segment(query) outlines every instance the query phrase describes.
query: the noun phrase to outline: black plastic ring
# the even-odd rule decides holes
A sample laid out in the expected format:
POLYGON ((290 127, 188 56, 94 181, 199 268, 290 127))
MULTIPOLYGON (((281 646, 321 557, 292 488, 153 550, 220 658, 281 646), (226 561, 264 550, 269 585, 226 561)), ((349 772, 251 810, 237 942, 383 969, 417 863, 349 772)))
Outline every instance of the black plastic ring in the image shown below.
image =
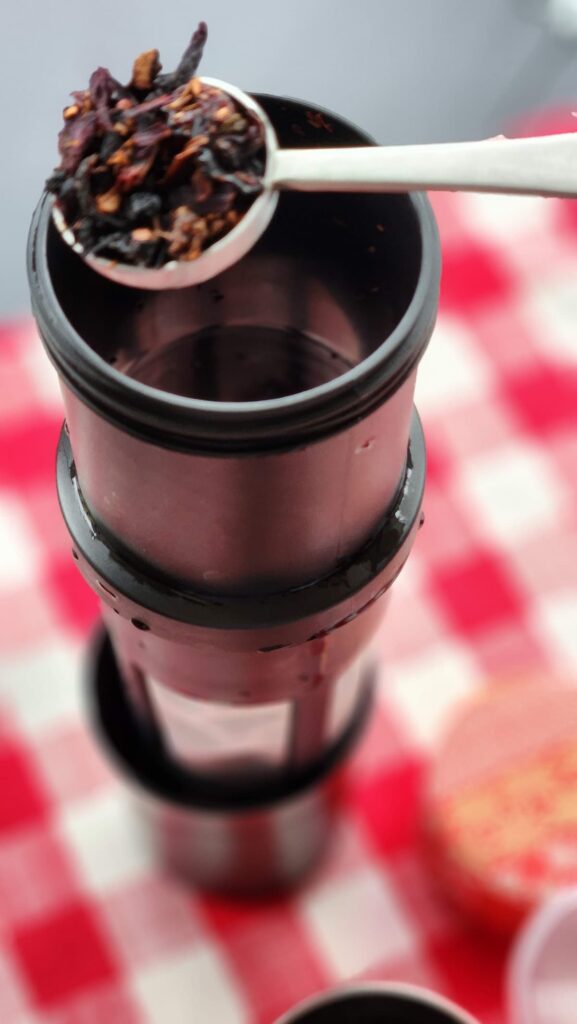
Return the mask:
POLYGON ((363 547, 342 561, 334 571, 306 585, 264 595, 221 595, 193 590, 180 580, 164 575, 122 548, 94 522, 80 492, 68 434, 62 429, 57 456, 57 486, 62 515, 77 549, 108 586, 140 606, 173 620, 216 629, 244 629, 267 628, 304 619, 327 610, 354 596, 378 578, 380 594, 392 584, 404 560, 399 563, 398 555, 411 534, 420 513, 425 483, 425 441, 418 414, 414 411, 404 480, 397 496, 375 533, 363 547))

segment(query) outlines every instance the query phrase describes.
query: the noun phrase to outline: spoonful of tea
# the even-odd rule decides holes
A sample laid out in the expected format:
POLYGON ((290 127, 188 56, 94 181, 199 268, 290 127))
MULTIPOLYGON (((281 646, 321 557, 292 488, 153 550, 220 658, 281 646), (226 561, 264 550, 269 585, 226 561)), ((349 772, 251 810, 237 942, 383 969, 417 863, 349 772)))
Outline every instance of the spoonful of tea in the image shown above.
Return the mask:
POLYGON ((577 134, 518 139, 496 138, 472 142, 380 147, 281 149, 265 111, 248 93, 219 80, 196 76, 208 31, 201 21, 175 72, 163 74, 157 50, 143 52, 134 63, 130 83, 122 85, 103 67, 93 72, 87 89, 72 94, 73 101, 64 111, 64 125, 59 136, 60 163, 46 184, 54 196, 52 218, 63 239, 97 272, 122 284, 147 289, 179 288, 201 283, 231 266, 250 250, 269 225, 281 190, 363 192, 402 192, 412 190, 451 190, 577 197, 577 134))

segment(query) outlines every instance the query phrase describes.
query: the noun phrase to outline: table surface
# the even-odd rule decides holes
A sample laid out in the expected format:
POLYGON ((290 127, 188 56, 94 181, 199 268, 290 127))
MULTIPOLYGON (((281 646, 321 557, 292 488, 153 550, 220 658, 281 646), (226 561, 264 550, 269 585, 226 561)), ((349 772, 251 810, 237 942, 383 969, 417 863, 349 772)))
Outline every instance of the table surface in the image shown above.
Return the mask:
POLYGON ((395 588, 382 636, 383 671, 375 715, 352 766, 350 795, 329 857, 303 887, 285 899, 256 905, 226 902, 184 887, 162 873, 151 858, 124 792, 87 733, 82 696, 82 657, 97 616, 96 600, 77 573, 57 505, 53 480, 54 454, 62 413, 55 378, 29 321, 3 325, 0 338, 0 1021, 63 1024, 205 1024, 267 1024, 306 995, 353 977, 400 980, 421 984, 450 996, 487 1024, 504 1024, 503 987, 506 951, 459 919, 438 892, 419 841, 419 806, 428 763, 439 734, 459 701, 488 683, 521 672, 575 673, 577 662, 577 206, 560 201, 446 195, 435 199, 444 245, 442 308, 436 333, 421 366, 417 400, 428 438, 429 458, 425 527, 395 588))

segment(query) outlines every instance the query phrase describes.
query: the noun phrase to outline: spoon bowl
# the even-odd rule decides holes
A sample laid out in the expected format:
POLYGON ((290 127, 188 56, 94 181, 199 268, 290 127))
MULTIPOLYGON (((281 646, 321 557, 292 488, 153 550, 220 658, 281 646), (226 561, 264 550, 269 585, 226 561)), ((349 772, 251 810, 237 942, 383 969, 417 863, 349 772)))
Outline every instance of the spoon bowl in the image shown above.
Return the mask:
POLYGON ((91 268, 112 281, 130 287, 149 290, 159 290, 183 288, 198 284, 214 277, 238 261, 250 250, 266 229, 274 213, 279 195, 278 190, 272 187, 272 167, 278 146, 275 131, 265 111, 252 97, 237 87, 217 79, 202 77, 201 81, 228 94, 243 108, 256 116, 263 126, 266 155, 265 171, 262 183, 262 189, 242 218, 229 232, 206 248, 195 260, 173 260, 158 268, 142 267, 127 264, 88 253, 76 238, 55 201, 52 208, 52 217, 56 228, 64 240, 91 268))

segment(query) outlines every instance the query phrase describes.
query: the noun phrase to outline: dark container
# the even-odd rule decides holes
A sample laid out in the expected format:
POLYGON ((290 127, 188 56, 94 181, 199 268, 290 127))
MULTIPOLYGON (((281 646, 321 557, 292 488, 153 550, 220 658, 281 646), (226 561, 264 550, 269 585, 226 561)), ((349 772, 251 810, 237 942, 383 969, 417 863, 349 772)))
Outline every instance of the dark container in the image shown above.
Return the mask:
MULTIPOLYGON (((101 682, 105 671, 117 680, 110 690, 125 700, 145 757, 177 791, 176 776, 191 783, 179 805, 179 821, 195 821, 185 858, 193 876, 207 882, 189 850, 203 847, 198 813, 236 813, 235 842, 222 840, 228 851, 210 884, 242 887, 233 861, 240 842, 239 809, 274 807, 314 784, 341 764, 363 717, 374 676, 374 639, 389 588, 407 557, 419 522, 424 478, 423 436, 412 406, 417 364, 429 340, 437 309, 440 257, 434 218, 423 195, 283 194, 268 232, 242 261, 205 285, 167 292, 148 292, 117 285, 95 274, 65 245, 51 224, 51 198, 44 196, 33 219, 28 255, 33 308, 42 337, 61 378, 67 425, 59 446, 59 496, 83 575, 99 595, 113 652, 92 676, 101 682)), ((299 102, 259 96, 283 145, 361 145, 371 140, 341 119, 299 102)), ((273 859, 267 885, 294 879, 317 855, 327 830, 315 824, 297 870, 273 859)), ((149 791, 156 811, 171 798, 132 765, 128 773, 149 791)), ((225 831, 211 819, 210 849, 225 831)), ((310 810, 317 823, 332 817, 310 810)))

